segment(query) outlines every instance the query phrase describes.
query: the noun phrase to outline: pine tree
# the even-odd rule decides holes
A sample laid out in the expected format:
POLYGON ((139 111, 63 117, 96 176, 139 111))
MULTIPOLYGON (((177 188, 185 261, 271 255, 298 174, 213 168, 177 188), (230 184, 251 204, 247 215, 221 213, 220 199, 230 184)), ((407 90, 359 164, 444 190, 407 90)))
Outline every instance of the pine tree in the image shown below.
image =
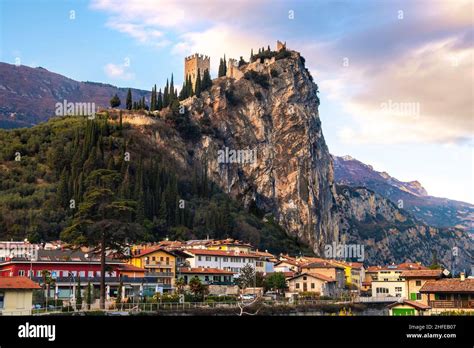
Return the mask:
POLYGON ((131 89, 129 88, 127 93, 126 104, 126 109, 131 110, 132 108, 132 98, 131 89))
POLYGON ((253 53, 253 49, 252 47, 250 56, 250 60, 251 62, 254 54, 253 53))

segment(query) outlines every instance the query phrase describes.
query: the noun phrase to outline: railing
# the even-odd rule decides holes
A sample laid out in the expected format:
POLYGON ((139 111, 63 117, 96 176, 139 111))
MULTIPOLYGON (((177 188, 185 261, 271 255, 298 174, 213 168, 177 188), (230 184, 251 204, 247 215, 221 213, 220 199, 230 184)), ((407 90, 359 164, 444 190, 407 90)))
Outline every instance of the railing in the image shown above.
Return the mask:
POLYGON ((429 305, 433 308, 461 308, 474 309, 474 300, 432 300, 434 301, 429 301, 429 305))
POLYGON ((354 302, 359 303, 374 303, 387 302, 391 302, 391 303, 399 301, 402 298, 393 296, 391 298, 390 296, 384 297, 363 297, 359 296, 359 297, 354 298, 354 302))

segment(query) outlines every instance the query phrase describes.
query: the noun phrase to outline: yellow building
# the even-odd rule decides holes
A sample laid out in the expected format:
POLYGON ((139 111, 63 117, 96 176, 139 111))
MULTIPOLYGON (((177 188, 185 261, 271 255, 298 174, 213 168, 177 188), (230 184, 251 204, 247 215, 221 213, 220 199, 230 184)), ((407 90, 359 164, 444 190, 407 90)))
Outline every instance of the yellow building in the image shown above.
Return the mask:
POLYGON ((362 282, 364 281, 365 275, 363 264, 358 262, 348 262, 337 260, 330 260, 329 262, 333 264, 344 268, 345 282, 348 287, 354 286, 359 290, 362 286, 362 282))
POLYGON ((172 288, 174 288, 176 270, 176 256, 171 252, 157 246, 144 249, 137 247, 132 248, 132 253, 131 258, 127 263, 140 268, 145 269, 146 276, 153 276, 157 277, 157 281, 162 284, 168 285, 172 288))
POLYGON ((0 315, 31 315, 32 303, 33 290, 42 288, 39 285, 28 278, 24 277, 0 277, 0 315))

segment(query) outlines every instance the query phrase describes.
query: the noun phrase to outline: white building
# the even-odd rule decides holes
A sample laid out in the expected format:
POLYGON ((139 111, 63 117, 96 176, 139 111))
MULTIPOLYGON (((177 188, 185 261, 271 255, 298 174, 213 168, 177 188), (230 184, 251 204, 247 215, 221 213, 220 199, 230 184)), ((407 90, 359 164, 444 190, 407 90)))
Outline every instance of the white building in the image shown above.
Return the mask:
POLYGON ((258 256, 254 254, 235 251, 214 250, 198 249, 183 250, 191 256, 188 260, 191 268, 197 268, 199 267, 220 269, 230 271, 238 274, 242 268, 248 264, 249 264, 255 269, 258 256))

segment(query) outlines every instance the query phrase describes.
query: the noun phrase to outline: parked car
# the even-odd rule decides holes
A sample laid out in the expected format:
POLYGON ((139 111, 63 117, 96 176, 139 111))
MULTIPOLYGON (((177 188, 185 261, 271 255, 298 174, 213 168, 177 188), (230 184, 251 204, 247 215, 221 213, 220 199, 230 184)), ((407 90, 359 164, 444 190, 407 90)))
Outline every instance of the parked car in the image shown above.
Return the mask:
POLYGON ((255 299, 255 295, 251 294, 244 294, 239 297, 243 300, 251 300, 255 299))

